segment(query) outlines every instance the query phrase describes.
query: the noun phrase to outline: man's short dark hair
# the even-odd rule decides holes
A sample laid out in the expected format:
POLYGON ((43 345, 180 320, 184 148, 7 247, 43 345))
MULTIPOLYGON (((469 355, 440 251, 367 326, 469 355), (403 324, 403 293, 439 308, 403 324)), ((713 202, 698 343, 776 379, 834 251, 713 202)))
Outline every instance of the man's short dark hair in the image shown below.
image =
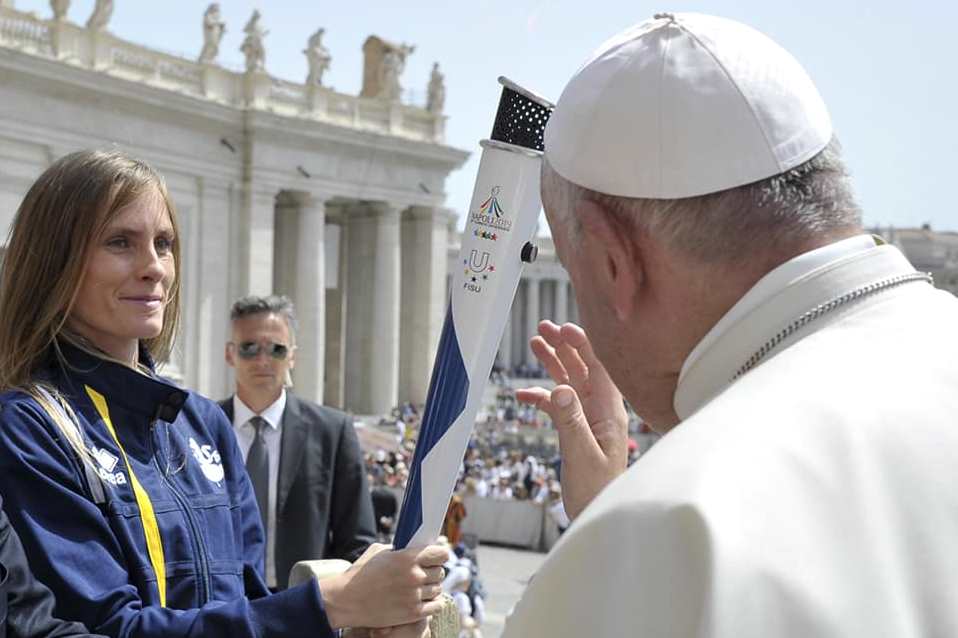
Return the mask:
POLYGON ((291 334, 294 339, 297 327, 293 303, 290 298, 284 295, 256 296, 252 295, 240 298, 232 305, 230 316, 231 320, 235 321, 242 318, 262 314, 276 314, 281 316, 285 319, 291 334))

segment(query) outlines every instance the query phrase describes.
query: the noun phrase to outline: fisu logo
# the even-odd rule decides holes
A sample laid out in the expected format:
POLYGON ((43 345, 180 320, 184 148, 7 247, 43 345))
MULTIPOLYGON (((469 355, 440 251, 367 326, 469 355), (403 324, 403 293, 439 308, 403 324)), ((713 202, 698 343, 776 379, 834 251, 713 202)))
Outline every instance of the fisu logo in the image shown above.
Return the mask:
POLYGON ((495 272, 495 267, 491 262, 491 256, 489 252, 472 249, 469 259, 463 259, 465 280, 464 279, 463 288, 471 292, 478 293, 482 292, 482 283, 488 280, 491 273, 495 272))
POLYGON ((478 250, 472 249, 469 261, 469 266, 472 271, 476 273, 484 272, 488 266, 490 258, 490 253, 483 251, 480 256, 478 250))

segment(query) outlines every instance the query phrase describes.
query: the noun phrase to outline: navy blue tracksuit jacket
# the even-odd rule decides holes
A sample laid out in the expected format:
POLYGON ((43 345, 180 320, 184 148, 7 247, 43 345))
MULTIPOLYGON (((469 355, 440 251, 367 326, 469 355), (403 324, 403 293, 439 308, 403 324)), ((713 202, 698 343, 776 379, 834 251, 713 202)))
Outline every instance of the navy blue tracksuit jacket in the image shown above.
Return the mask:
MULTIPOLYGON (((270 596, 263 581, 264 534, 252 488, 229 422, 217 404, 154 375, 147 376, 60 341, 65 362, 53 357, 41 376, 64 396, 75 412, 90 456, 86 465, 66 441, 50 415, 32 398, 21 392, 0 393, 0 490, 8 516, 21 538, 35 574, 56 595, 58 616, 83 622, 94 632, 119 637, 319 637, 335 635, 327 622, 318 585, 313 582, 270 596), (159 532, 150 542, 146 539, 152 529, 159 532)), ((140 359, 152 370, 152 363, 144 352, 140 359)))

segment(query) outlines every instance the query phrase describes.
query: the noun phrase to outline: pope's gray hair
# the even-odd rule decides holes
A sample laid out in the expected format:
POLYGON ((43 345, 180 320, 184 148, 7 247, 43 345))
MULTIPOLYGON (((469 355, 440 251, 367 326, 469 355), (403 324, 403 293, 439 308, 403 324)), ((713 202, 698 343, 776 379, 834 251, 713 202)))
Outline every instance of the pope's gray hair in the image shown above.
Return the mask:
POLYGON ((861 211, 854 198, 847 169, 841 157, 841 146, 834 137, 825 148, 811 159, 787 171, 756 182, 704 195, 678 199, 653 199, 622 197, 605 194, 580 186, 563 178, 544 159, 542 167, 542 189, 544 201, 552 215, 571 222, 567 230, 573 243, 579 235, 580 224, 573 211, 581 200, 593 201, 616 217, 627 228, 654 237, 704 263, 727 264, 771 251, 784 251, 812 240, 839 232, 861 231, 861 211))
POLYGON ((275 314, 284 318, 289 329, 291 339, 295 342, 297 322, 293 303, 290 298, 284 295, 271 295, 267 296, 248 296, 240 298, 233 304, 230 314, 231 321, 235 321, 244 317, 262 314, 275 314))

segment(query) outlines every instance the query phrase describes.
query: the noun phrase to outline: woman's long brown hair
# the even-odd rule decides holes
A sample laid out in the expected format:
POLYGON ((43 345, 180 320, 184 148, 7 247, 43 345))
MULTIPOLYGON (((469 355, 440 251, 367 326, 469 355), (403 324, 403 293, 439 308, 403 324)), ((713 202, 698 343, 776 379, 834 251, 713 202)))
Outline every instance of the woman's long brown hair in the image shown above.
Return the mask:
POLYGON ((10 230, 0 278, 0 390, 17 389, 30 393, 43 404, 47 403, 36 389, 35 373, 48 358, 74 307, 92 247, 117 212, 154 188, 159 193, 167 208, 174 231, 173 254, 176 275, 169 291, 160 335, 142 342, 156 361, 166 361, 171 351, 180 313, 180 267, 179 232, 174 209, 163 180, 149 165, 119 152, 92 150, 72 153, 56 161, 32 185, 19 208, 10 230))

